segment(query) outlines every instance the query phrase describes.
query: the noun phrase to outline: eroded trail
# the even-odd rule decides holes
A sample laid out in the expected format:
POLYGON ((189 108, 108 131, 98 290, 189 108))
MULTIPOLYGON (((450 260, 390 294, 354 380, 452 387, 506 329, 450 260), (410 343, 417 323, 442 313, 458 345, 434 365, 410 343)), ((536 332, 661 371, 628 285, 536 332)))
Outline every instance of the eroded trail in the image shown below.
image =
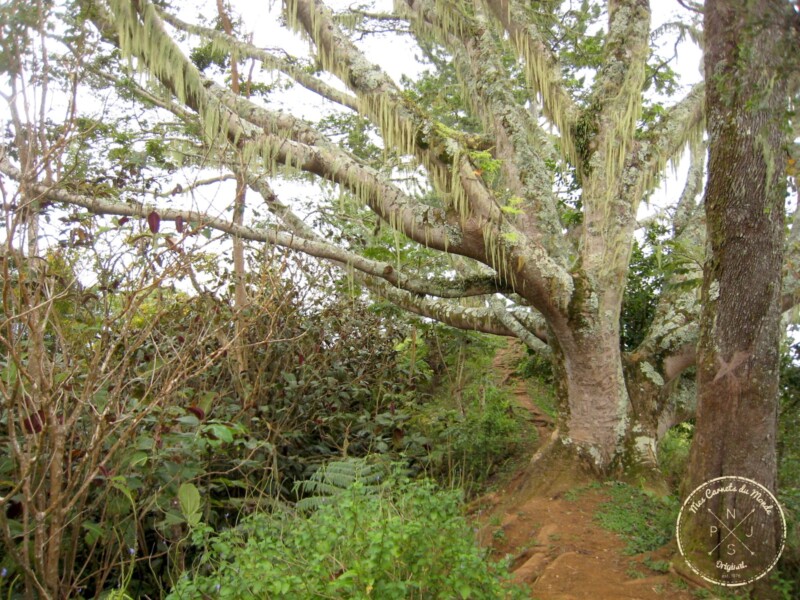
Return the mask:
MULTIPOLYGON (((498 556, 512 556, 511 569, 515 578, 531 588, 531 597, 540 600, 662 600, 666 599, 691 600, 695 598, 677 576, 653 571, 642 563, 643 557, 626 556, 623 544, 617 535, 600 527, 593 518, 599 505, 608 499, 601 489, 587 487, 593 482, 572 463, 553 451, 533 467, 524 465, 502 489, 476 501, 474 514, 481 525, 480 542, 492 547, 498 556)), ((522 347, 511 346, 498 352, 494 364, 496 371, 511 389, 519 405, 528 411, 542 442, 550 438, 553 428, 552 420, 540 409, 529 395, 524 382, 512 374, 523 353, 522 347)), ((661 557, 648 554, 651 565, 661 557)))

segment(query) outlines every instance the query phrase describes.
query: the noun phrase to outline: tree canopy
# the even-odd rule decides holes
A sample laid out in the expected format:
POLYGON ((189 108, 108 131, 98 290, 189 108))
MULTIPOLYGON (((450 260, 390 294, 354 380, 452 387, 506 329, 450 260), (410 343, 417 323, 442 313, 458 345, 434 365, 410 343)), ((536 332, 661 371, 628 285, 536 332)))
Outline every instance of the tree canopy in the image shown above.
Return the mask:
MULTIPOLYGON (((702 44, 698 7, 687 3, 679 19, 653 28, 647 0, 560 2, 410 0, 396 3, 389 13, 362 6, 338 12, 317 0, 293 0, 282 5, 282 26, 307 41, 307 54, 254 44, 250 32, 257 24, 236 20, 236 7, 217 2, 213 18, 188 18, 181 4, 147 0, 78 0, 59 6, 13 2, 4 7, 2 65, 10 83, 11 134, 0 158, 0 171, 19 185, 4 198, 20 222, 6 234, 38 237, 35 229, 24 231, 27 215, 53 215, 51 206, 68 210, 75 225, 68 228, 73 244, 92 237, 99 227, 118 228, 129 244, 166 245, 176 253, 190 251, 197 233, 218 230, 240 241, 277 245, 341 265, 351 281, 406 310, 456 327, 520 338, 530 349, 552 356, 561 392, 561 437, 601 470, 632 458, 652 461, 659 436, 694 410, 688 369, 694 362, 704 228, 697 199, 704 175, 704 83, 683 87, 662 44, 688 38, 702 44), (685 188, 650 234, 647 253, 637 250, 638 208, 687 149, 692 157, 685 188), (427 69, 419 78, 394 81, 360 42, 383 31, 411 38, 427 69), (327 114, 317 122, 299 117, 300 105, 279 106, 280 88, 302 88, 316 96, 327 114), (632 253, 641 261, 650 258, 649 274, 660 287, 626 300, 632 253), (202 205, 200 190, 227 178, 238 183, 230 198, 202 205), (315 201, 303 204, 286 182, 315 182, 323 191, 315 201), (68 99, 62 120, 38 93, 48 85, 68 99), (82 108, 87 95, 102 99, 103 106, 82 108), (83 211, 115 219, 87 220, 83 211)), ((791 245, 784 274, 784 309, 794 305, 798 295, 791 245)))

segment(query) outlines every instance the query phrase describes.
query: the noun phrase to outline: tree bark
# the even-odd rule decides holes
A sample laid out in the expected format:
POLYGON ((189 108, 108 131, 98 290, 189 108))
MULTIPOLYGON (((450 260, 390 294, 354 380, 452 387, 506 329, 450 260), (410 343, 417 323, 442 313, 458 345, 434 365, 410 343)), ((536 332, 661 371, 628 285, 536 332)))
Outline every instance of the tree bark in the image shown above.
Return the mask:
MULTIPOLYGON (((698 397, 695 435, 684 485, 686 494, 710 479, 725 476, 739 476, 754 480, 774 493, 776 486, 776 442, 781 304, 781 269, 784 245, 785 179, 783 149, 788 96, 780 65, 786 52, 782 41, 789 22, 788 3, 762 0, 743 3, 709 0, 705 3, 705 68, 707 84, 706 111, 709 136, 709 172, 705 195, 707 250, 702 293, 703 304, 697 365, 698 397)), ((734 511, 741 500, 737 494, 719 494, 711 511, 698 512, 685 536, 691 545, 709 537, 714 512, 734 511)), ((762 534, 762 550, 752 561, 773 559, 763 548, 775 546, 778 535, 771 520, 758 510, 755 526, 762 534)), ((725 547, 720 545, 708 556, 705 568, 713 570, 725 547)))

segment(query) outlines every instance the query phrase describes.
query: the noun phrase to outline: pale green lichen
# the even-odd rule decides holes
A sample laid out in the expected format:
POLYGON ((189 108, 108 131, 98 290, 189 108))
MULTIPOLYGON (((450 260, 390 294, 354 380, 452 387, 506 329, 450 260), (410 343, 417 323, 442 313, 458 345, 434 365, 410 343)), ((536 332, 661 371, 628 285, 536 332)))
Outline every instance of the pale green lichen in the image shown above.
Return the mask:
POLYGON ((708 300, 713 302, 719 298, 719 293, 720 287, 718 281, 715 280, 710 283, 708 294, 708 300))
POLYGON ((617 398, 617 414, 619 417, 615 431, 618 449, 622 445, 630 422, 630 410, 631 408, 627 389, 622 371, 621 363, 619 363, 617 374, 618 385, 617 398))
POLYGON ((634 447, 640 461, 646 463, 655 463, 657 460, 657 442, 652 436, 637 436, 634 440, 634 447))
POLYGON ((640 369, 647 379, 651 381, 660 388, 665 384, 664 380, 662 376, 655 369, 649 362, 643 361, 640 365, 640 369))

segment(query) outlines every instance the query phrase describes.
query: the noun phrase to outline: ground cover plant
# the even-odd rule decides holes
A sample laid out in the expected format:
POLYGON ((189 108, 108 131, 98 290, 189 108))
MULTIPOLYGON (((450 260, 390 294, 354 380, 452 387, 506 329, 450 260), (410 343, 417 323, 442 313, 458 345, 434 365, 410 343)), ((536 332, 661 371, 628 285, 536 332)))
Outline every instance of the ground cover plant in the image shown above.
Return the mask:
POLYGON ((411 480, 387 469, 365 469, 362 463, 332 463, 305 490, 319 494, 308 510, 284 507, 246 517, 236 527, 211 535, 200 529, 193 538, 206 547, 191 574, 181 579, 168 598, 213 597, 233 599, 266 598, 307 598, 464 599, 523 598, 527 596, 504 579, 502 566, 486 559, 486 551, 477 546, 470 526, 460 512, 460 492, 443 490, 428 480, 411 480), (361 471, 352 477, 353 469, 361 471))

